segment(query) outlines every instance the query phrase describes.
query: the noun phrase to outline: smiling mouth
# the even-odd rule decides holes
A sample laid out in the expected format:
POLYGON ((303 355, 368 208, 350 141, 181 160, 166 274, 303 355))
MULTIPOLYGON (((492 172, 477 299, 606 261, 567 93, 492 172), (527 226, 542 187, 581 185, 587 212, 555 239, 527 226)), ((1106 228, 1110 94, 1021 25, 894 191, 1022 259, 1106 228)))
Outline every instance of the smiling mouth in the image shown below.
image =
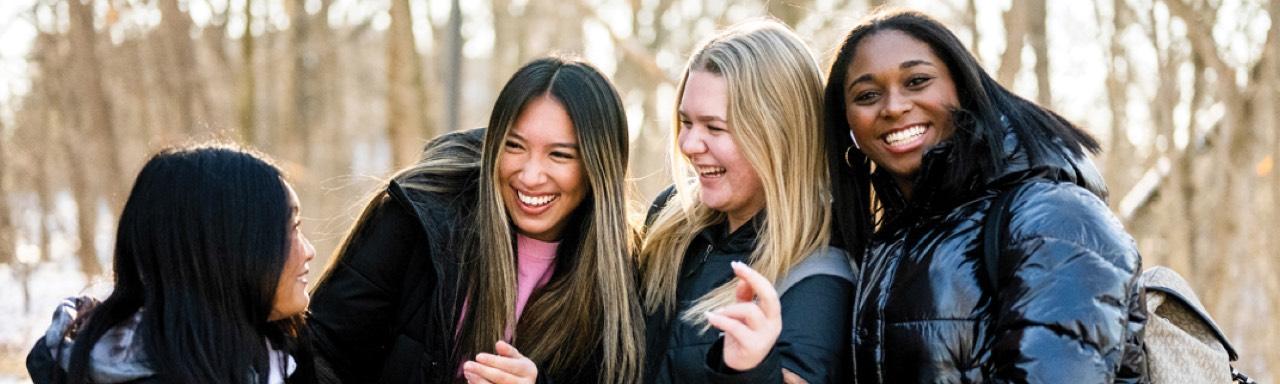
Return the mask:
POLYGON ((727 169, 723 167, 707 166, 695 166, 698 174, 702 177, 713 178, 723 176, 727 171, 727 169))
POLYGON ((530 195, 516 189, 517 199, 523 204, 532 207, 540 207, 545 206, 557 200, 560 194, 530 195))
POLYGON ((924 135, 927 131, 929 127, 928 124, 924 124, 922 123, 909 126, 905 128, 893 131, 882 136, 882 140, 888 145, 892 147, 907 144, 924 135))

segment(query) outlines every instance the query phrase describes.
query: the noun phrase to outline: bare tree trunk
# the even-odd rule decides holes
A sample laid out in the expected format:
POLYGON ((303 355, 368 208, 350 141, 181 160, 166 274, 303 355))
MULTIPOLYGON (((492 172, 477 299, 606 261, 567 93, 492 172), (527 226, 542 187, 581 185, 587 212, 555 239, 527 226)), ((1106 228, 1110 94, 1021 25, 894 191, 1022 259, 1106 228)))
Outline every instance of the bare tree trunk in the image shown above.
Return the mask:
POLYGON ((37 37, 34 50, 42 53, 35 56, 35 63, 43 75, 38 84, 43 100, 39 103, 40 113, 36 120, 39 125, 34 131, 40 146, 33 154, 36 158, 34 176, 38 190, 39 208, 39 244, 41 248, 41 262, 52 260, 53 238, 50 234, 57 222, 52 215, 55 211, 53 178, 50 172, 52 161, 61 146, 59 134, 67 129, 61 114, 68 113, 60 106, 69 104, 60 96, 61 86, 57 80, 63 77, 65 72, 61 67, 67 61, 49 57, 57 54, 57 43, 48 33, 40 32, 37 37))
POLYGON ((512 68, 516 67, 521 59, 519 47, 522 45, 520 40, 521 36, 517 29, 522 23, 510 14, 511 0, 491 0, 491 12, 493 16, 493 26, 495 39, 492 56, 489 61, 489 89, 496 95, 503 87, 507 79, 505 75, 512 72, 512 68))
POLYGON ((1035 70, 1037 81, 1037 101, 1041 106, 1052 107, 1052 94, 1050 86, 1050 72, 1049 67, 1050 61, 1046 35, 1047 6, 1045 0, 1026 0, 1028 8, 1028 28, 1027 39, 1036 56, 1035 70))
MULTIPOLYGON (((58 129, 55 125, 47 125, 48 129, 37 129, 44 138, 38 145, 42 147, 35 154, 35 165, 34 180, 37 190, 38 205, 36 209, 39 216, 37 223, 38 227, 38 243, 41 251, 39 261, 44 262, 52 260, 51 254, 53 245, 53 239, 49 232, 54 230, 55 221, 52 214, 54 212, 53 181, 49 171, 49 159, 55 152, 56 142, 49 130, 58 129)), ((47 105, 41 108, 50 109, 47 105)), ((50 115, 53 112, 45 112, 50 115)))
MULTIPOLYGON (((451 0, 450 12, 447 30, 448 36, 447 41, 445 73, 445 130, 459 130, 461 108, 463 106, 461 98, 462 66, 463 62, 462 51, 463 37, 461 31, 462 17, 459 0, 451 0)), ((533 7, 533 3, 527 6, 533 7)))
POLYGON ((387 131, 395 167, 399 168, 414 163, 418 157, 421 146, 422 135, 426 132, 422 112, 424 101, 420 98, 421 72, 418 63, 415 39, 413 33, 412 19, 408 0, 391 0, 391 22, 387 38, 387 131))
POLYGON ((195 134, 198 120, 197 112, 202 104, 203 87, 195 59, 195 48, 192 42, 191 33, 193 22, 188 14, 180 10, 177 0, 162 0, 159 5, 162 17, 160 31, 157 38, 161 43, 160 49, 153 51, 165 59, 158 67, 169 94, 173 97, 172 103, 176 103, 178 118, 176 128, 188 135, 195 134))
POLYGON ((306 71, 307 44, 306 37, 310 25, 305 10, 305 0, 287 0, 283 3, 285 12, 290 21, 290 31, 280 32, 277 38, 281 39, 285 57, 279 65, 279 74, 282 84, 275 107, 278 111, 275 128, 278 134, 274 152, 288 162, 301 162, 304 141, 299 140, 299 131, 305 129, 299 126, 304 105, 301 84, 309 79, 300 75, 306 71))
MULTIPOLYGON (((1207 184, 1220 189, 1219 198, 1211 202, 1216 219, 1210 226, 1211 238, 1214 246, 1209 255, 1225 255, 1229 258, 1205 264, 1203 268, 1195 267, 1194 281, 1206 282, 1215 281, 1226 281, 1233 255, 1246 255, 1248 250, 1247 224, 1247 211, 1252 209, 1252 195, 1248 183, 1252 162, 1251 132, 1244 128, 1249 113, 1247 103, 1234 82, 1234 70, 1223 61, 1211 36, 1207 34, 1193 32, 1188 34, 1193 54, 1199 56, 1216 76, 1217 97, 1226 107, 1215 142, 1221 143, 1213 148, 1213 167, 1221 172, 1212 172, 1207 184)), ((1214 24, 1213 13, 1196 9, 1182 0, 1167 0, 1170 13, 1186 22, 1189 31, 1202 31, 1214 24)), ((1214 285, 1206 287, 1201 296, 1212 307, 1211 311, 1225 311, 1228 307, 1222 307, 1224 288, 1214 285)))
POLYGON ((584 50, 583 28, 581 22, 581 12, 578 6, 571 1, 560 2, 552 3, 554 8, 553 15, 558 21, 556 24, 557 35, 554 46, 561 50, 580 53, 584 50))
POLYGON ((245 19, 241 41, 241 52, 242 64, 240 76, 240 89, 237 99, 240 124, 239 138, 246 143, 256 143, 257 138, 256 129, 256 113, 255 92, 256 86, 254 58, 255 51, 254 46, 254 39, 251 26, 253 21, 252 6, 254 0, 245 0, 243 11, 245 19))
MULTIPOLYGON (((1197 157, 1199 149, 1197 115, 1201 108, 1201 103, 1206 96, 1207 85, 1204 76, 1205 66, 1200 58, 1193 56, 1191 59, 1194 70, 1193 91, 1190 106, 1190 115, 1188 127, 1188 143, 1182 151, 1176 151, 1173 174, 1179 191, 1181 215, 1179 236, 1174 237, 1184 239, 1185 250, 1177 251, 1169 257, 1176 261, 1175 265, 1185 267, 1184 272, 1197 270, 1197 255, 1208 254, 1207 250, 1203 249, 1204 225, 1198 218, 1203 217, 1200 213, 1197 204, 1200 189, 1196 178, 1194 161, 1197 157)), ((1179 247, 1170 247, 1175 250, 1179 247)))
POLYGON ((81 137, 81 153, 87 149, 98 154, 98 162, 89 164, 100 164, 105 182, 102 185, 113 209, 122 206, 127 185, 119 152, 121 142, 115 126, 111 103, 107 96, 103 82, 104 76, 103 63, 97 51, 97 36, 94 30, 93 12, 89 5, 78 1, 69 2, 70 22, 68 32, 71 43, 71 54, 74 58, 71 66, 73 82, 71 97, 75 100, 80 114, 77 123, 86 135, 81 137), (93 138, 91 143, 85 143, 85 137, 93 138))
POLYGON ((981 61, 980 38, 980 33, 978 27, 977 9, 976 0, 967 0, 966 3, 964 18, 967 26, 971 32, 971 36, 969 47, 973 55, 981 61))
POLYGON ((1006 31, 1005 50, 1001 57, 1001 63, 997 72, 997 81, 1006 87, 1012 88, 1022 64, 1022 51, 1024 44, 1024 39, 1027 33, 1029 6, 1027 1, 1013 1, 1010 7, 1003 15, 1003 19, 1006 31))
MULTIPOLYGON (((126 93, 130 95, 129 102, 135 107, 139 122, 135 128, 139 130, 144 137, 153 138, 159 138, 163 141, 168 141, 174 134, 174 130, 185 133, 185 124, 171 123, 162 117, 157 124, 157 112, 168 108, 154 108, 153 103, 167 101, 168 96, 158 97, 154 91, 156 74, 152 71, 141 70, 125 71, 122 75, 126 78, 127 88, 126 93)), ((157 55, 156 43, 150 39, 138 39, 122 45, 119 49, 126 52, 120 55, 122 60, 128 60, 130 68, 149 68, 148 58, 157 55)))
MULTIPOLYGON (((1132 23, 1132 14, 1122 1, 1112 1, 1113 17, 1110 23, 1104 23, 1100 16, 1099 25, 1111 24, 1112 32, 1108 46, 1108 76, 1106 80, 1106 87, 1111 118, 1111 128, 1108 142, 1110 147, 1106 153, 1106 180, 1111 189, 1118 192, 1129 190, 1132 182, 1131 170, 1133 146, 1128 137, 1129 125, 1127 107, 1129 102, 1128 85, 1132 78, 1130 66, 1123 64, 1127 59, 1127 49, 1120 39, 1125 28, 1132 23)), ((1113 208, 1121 199, 1112 199, 1113 208)), ((1100 0, 1096 5, 1102 8, 1100 0)))
POLYGON ((15 253, 16 243, 15 230, 12 220, 11 211, 9 205, 9 198, 12 193, 7 180, 9 166, 14 163, 10 158, 7 148, 10 138, 6 137, 6 127, 0 120, 0 265, 12 264, 16 260, 15 253))
POLYGON ((69 135, 65 135, 63 142, 64 151, 67 155, 68 164, 73 164, 69 168, 72 192, 76 202, 76 211, 78 247, 76 253, 80 263, 81 269, 87 280, 99 276, 102 272, 102 268, 98 260, 94 243, 97 224, 96 195, 92 190, 93 183, 89 168, 75 165, 80 163, 84 160, 77 155, 78 142, 69 135))

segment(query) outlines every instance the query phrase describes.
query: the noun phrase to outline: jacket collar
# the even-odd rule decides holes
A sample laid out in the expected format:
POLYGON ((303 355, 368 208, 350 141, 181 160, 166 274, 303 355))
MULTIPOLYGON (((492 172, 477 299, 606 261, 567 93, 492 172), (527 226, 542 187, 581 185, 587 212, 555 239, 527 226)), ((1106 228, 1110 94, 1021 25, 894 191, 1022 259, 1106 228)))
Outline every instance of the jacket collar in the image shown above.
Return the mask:
POLYGON ((764 225, 766 214, 763 210, 731 233, 730 232, 727 218, 705 229, 698 234, 698 238, 722 252, 731 253, 750 253, 756 246, 759 230, 764 225))
POLYGON ((981 196, 988 195, 990 190, 1000 190, 1035 179, 1051 180, 1076 184, 1105 200, 1107 192, 1103 179, 1090 159, 1081 155, 1073 155, 1064 150, 1047 151, 1041 158, 1033 159, 1007 121, 1004 126, 1003 144, 1004 155, 1002 168, 991 177, 981 180, 975 176, 956 186, 943 180, 953 169, 955 147, 951 140, 943 141, 926 152, 922 158, 921 167, 914 179, 914 197, 908 202, 888 171, 879 168, 872 176, 872 181, 879 199, 884 205, 886 217, 896 218, 941 213, 981 196))

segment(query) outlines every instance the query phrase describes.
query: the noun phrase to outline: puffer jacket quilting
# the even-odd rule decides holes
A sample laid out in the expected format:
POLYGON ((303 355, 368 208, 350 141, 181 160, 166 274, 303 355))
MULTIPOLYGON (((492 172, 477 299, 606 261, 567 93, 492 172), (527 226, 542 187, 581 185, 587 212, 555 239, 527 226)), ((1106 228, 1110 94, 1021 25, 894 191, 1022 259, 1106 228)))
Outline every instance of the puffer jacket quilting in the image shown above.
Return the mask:
MULTIPOLYGON (((945 154, 950 148, 944 143, 927 153, 916 186, 917 200, 895 206, 893 196, 884 196, 893 221, 884 224, 868 246, 855 305, 854 362, 858 383, 963 382, 1013 382, 1080 383, 1141 382, 1145 368, 1140 339, 1145 317, 1136 278, 1141 266, 1135 244, 1105 205, 1096 173, 1087 159, 1042 159, 1032 167, 1011 133, 1004 143, 1010 150, 1005 171, 981 188, 965 193, 928 183, 946 170, 945 154), (1015 188, 999 266, 1000 291, 997 299, 983 289, 981 233, 986 212, 1000 191, 1015 188)), ((877 180, 877 191, 896 192, 890 181, 877 180)))

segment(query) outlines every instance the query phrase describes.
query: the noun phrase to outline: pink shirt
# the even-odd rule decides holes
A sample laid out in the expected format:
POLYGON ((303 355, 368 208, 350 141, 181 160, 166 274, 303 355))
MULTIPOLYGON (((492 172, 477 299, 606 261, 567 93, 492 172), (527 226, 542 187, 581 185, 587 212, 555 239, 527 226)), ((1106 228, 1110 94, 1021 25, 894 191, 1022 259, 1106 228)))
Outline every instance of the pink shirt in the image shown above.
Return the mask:
MULTIPOLYGON (((517 242, 516 247, 518 255, 517 298, 516 297, 515 315, 517 322, 528 300, 533 292, 547 284, 554 272, 554 263, 559 242, 546 242, 534 239, 521 235, 516 235, 517 242)), ((509 343, 512 330, 508 329, 506 338, 509 343)))
MULTIPOLYGON (((554 272, 554 263, 559 242, 547 242, 516 234, 517 262, 517 293, 515 311, 516 323, 533 292, 547 284, 554 272)), ((515 324, 509 324, 504 336, 504 341, 511 343, 515 324)), ((459 320, 457 331, 461 330, 462 323, 465 319, 465 315, 469 302, 463 302, 463 315, 459 320)), ((463 377, 462 365, 458 365, 456 377, 463 377)))
MULTIPOLYGON (((533 292, 547 284, 554 272, 554 262, 559 242, 547 242, 516 234, 517 263, 517 293, 515 311, 516 324, 533 292)), ((505 332, 504 341, 511 343, 515 324, 510 324, 505 332)), ((460 331, 469 305, 469 301, 463 303, 462 315, 459 320, 457 331, 460 331)))

